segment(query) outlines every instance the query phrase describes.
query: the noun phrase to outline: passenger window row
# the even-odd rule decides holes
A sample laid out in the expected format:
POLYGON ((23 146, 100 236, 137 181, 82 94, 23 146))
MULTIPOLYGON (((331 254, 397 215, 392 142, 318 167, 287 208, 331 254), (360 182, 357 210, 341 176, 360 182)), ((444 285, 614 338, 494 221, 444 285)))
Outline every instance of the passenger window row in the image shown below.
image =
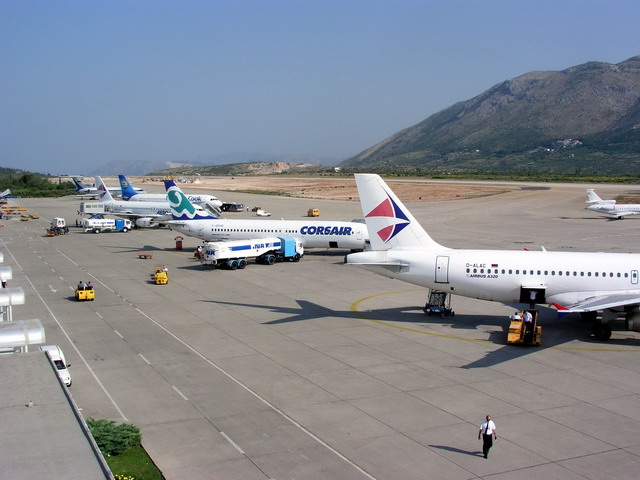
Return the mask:
POLYGON ((524 275, 567 276, 594 277, 625 278, 629 278, 629 273, 613 272, 570 271, 554 270, 549 271, 547 270, 538 270, 514 269, 500 269, 467 268, 465 273, 480 273, 495 274, 524 275))

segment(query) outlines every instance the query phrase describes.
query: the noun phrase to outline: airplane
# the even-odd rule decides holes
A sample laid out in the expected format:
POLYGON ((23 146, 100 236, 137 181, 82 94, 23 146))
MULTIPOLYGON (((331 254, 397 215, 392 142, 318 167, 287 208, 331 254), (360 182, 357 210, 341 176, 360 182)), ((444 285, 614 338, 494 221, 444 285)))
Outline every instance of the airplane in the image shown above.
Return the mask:
POLYGON ((292 237, 301 241, 305 248, 318 248, 364 249, 368 241, 368 232, 365 224, 356 222, 307 220, 296 220, 228 219, 220 218, 209 213, 203 213, 194 209, 198 206, 192 204, 187 197, 172 180, 165 180, 167 195, 174 221, 166 222, 170 229, 207 241, 240 240, 273 236, 292 237))
POLYGON ((614 216, 618 219, 623 219, 629 215, 636 215, 640 214, 640 204, 616 204, 616 200, 603 200, 595 193, 593 189, 587 189, 587 194, 588 198, 586 202, 588 205, 585 209, 599 212, 614 216))
POLYGON ((101 177, 96 176, 95 181, 98 186, 99 198, 100 202, 104 204, 105 210, 114 215, 126 218, 132 219, 137 227, 159 227, 167 221, 172 219, 170 207, 168 202, 133 202, 122 200, 115 200, 105 185, 101 177))
MULTIPOLYGON (((80 176, 72 175, 71 178, 75 186, 75 191, 77 196, 84 197, 97 197, 100 193, 95 183, 93 184, 83 182, 83 177, 80 176)), ((120 196, 122 190, 118 187, 106 187, 112 195, 120 196)))
POLYGON ((8 197, 11 193, 10 189, 6 189, 6 190, 0 193, 0 200, 3 200, 8 197))
POLYGON ((478 299, 508 303, 528 303, 535 292, 534 304, 546 303, 557 307, 559 315, 575 312, 593 321, 592 333, 599 340, 608 340, 612 334, 608 322, 617 318, 620 312, 624 312, 627 329, 640 331, 640 287, 639 283, 640 254, 576 252, 486 250, 453 249, 442 246, 433 240, 380 177, 374 174, 354 174, 367 226, 370 233, 371 250, 347 255, 344 262, 381 275, 436 290, 478 299), (602 312, 601 320, 597 319, 598 310, 602 312))
MULTIPOLYGON (((124 175, 118 175, 123 199, 131 201, 166 201, 166 193, 159 194, 143 193, 136 192, 124 175)), ((222 202, 215 196, 204 194, 187 194, 187 198, 193 203, 197 204, 205 208, 210 208, 215 213, 220 214, 220 207, 222 206, 222 202)))

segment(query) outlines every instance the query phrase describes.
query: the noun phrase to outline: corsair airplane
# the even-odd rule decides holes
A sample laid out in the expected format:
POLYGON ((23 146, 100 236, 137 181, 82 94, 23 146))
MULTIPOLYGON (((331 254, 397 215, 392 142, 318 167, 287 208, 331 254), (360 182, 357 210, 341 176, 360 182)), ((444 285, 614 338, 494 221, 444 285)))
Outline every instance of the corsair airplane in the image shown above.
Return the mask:
POLYGON ((165 186, 174 221, 166 222, 172 230, 207 241, 236 240, 250 239, 271 236, 292 237, 301 241, 305 248, 334 248, 358 250, 363 249, 368 241, 368 234, 365 224, 356 222, 301 220, 224 219, 196 210, 197 206, 192 204, 187 197, 173 181, 165 179, 165 186))
MULTIPOLYGON (((99 194, 99 200, 105 205, 105 210, 114 215, 126 218, 132 219, 137 227, 157 227, 164 223, 172 218, 170 208, 168 202, 133 202, 121 200, 114 200, 111 194, 100 177, 98 175, 95 179, 99 194)), ((198 209, 203 210, 198 205, 198 209)))
POLYGON ((629 215, 636 215, 640 214, 640 204, 616 204, 616 200, 603 200, 595 193, 593 189, 587 189, 587 194, 588 198, 586 202, 588 205, 586 209, 614 216, 619 219, 623 219, 629 215))
POLYGON ((561 313, 577 312, 594 321, 593 332, 596 338, 607 341, 612 334, 607 322, 616 318, 621 311, 626 314, 627 328, 640 332, 640 287, 639 283, 640 254, 572 252, 526 251, 451 249, 440 245, 431 238, 381 178, 374 174, 356 174, 355 178, 372 246, 369 251, 346 255, 345 263, 363 268, 385 276, 429 288, 478 299, 508 303, 529 303, 530 293, 535 292, 535 302, 553 304, 561 313), (596 321, 598 311, 602 311, 602 321, 596 321))
MULTIPOLYGON (((166 193, 159 194, 141 193, 136 192, 124 175, 118 175, 123 199, 131 201, 166 201, 166 193)), ((206 209, 209 208, 215 213, 219 214, 222 203, 217 197, 205 194, 187 194, 187 197, 191 202, 199 205, 206 209)))

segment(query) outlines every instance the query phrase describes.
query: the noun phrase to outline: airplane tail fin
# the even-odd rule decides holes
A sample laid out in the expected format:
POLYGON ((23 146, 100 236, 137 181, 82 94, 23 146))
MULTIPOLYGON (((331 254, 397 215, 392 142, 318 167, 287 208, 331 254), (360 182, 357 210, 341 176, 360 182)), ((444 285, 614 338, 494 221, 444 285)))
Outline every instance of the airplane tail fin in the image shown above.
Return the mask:
POLYGON ((111 194, 100 176, 96 176, 95 181, 96 187, 98 191, 99 200, 102 202, 110 202, 114 200, 111 194))
POLYGON ((81 177, 77 177, 75 176, 71 178, 75 186, 76 191, 80 191, 87 188, 87 185, 83 182, 81 177))
POLYGON ((588 189, 586 190, 587 194, 587 198, 586 203, 591 204, 614 204, 617 202, 614 200, 603 200, 595 193, 594 189, 588 189))
POLYGON ((126 200, 127 200, 134 196, 138 194, 132 186, 124 175, 118 175, 120 185, 121 189, 121 197, 126 200))
POLYGON ((3 198, 11 194, 10 189, 7 189, 1 193, 0 194, 0 198, 3 198))
POLYGON ((204 210, 201 206, 192 204, 187 197, 175 183, 173 180, 164 180, 165 188, 167 193, 167 197, 170 207, 172 216, 174 220, 211 220, 219 218, 204 210))
POLYGON ((355 178, 366 224, 370 236, 371 250, 418 250, 443 247, 432 239, 383 180, 377 174, 355 174, 355 178))

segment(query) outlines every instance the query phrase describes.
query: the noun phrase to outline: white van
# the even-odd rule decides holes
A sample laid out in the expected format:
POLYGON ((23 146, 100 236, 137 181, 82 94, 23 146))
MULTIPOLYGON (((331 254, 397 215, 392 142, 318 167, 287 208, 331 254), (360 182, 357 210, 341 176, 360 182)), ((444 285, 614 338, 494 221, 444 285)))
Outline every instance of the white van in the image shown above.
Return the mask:
POLYGON ((40 351, 47 352, 57 369, 58 374, 60 378, 67 386, 71 386, 72 382, 70 374, 68 370, 69 365, 67 364, 63 353, 59 346, 55 345, 47 345, 38 347, 40 351))

